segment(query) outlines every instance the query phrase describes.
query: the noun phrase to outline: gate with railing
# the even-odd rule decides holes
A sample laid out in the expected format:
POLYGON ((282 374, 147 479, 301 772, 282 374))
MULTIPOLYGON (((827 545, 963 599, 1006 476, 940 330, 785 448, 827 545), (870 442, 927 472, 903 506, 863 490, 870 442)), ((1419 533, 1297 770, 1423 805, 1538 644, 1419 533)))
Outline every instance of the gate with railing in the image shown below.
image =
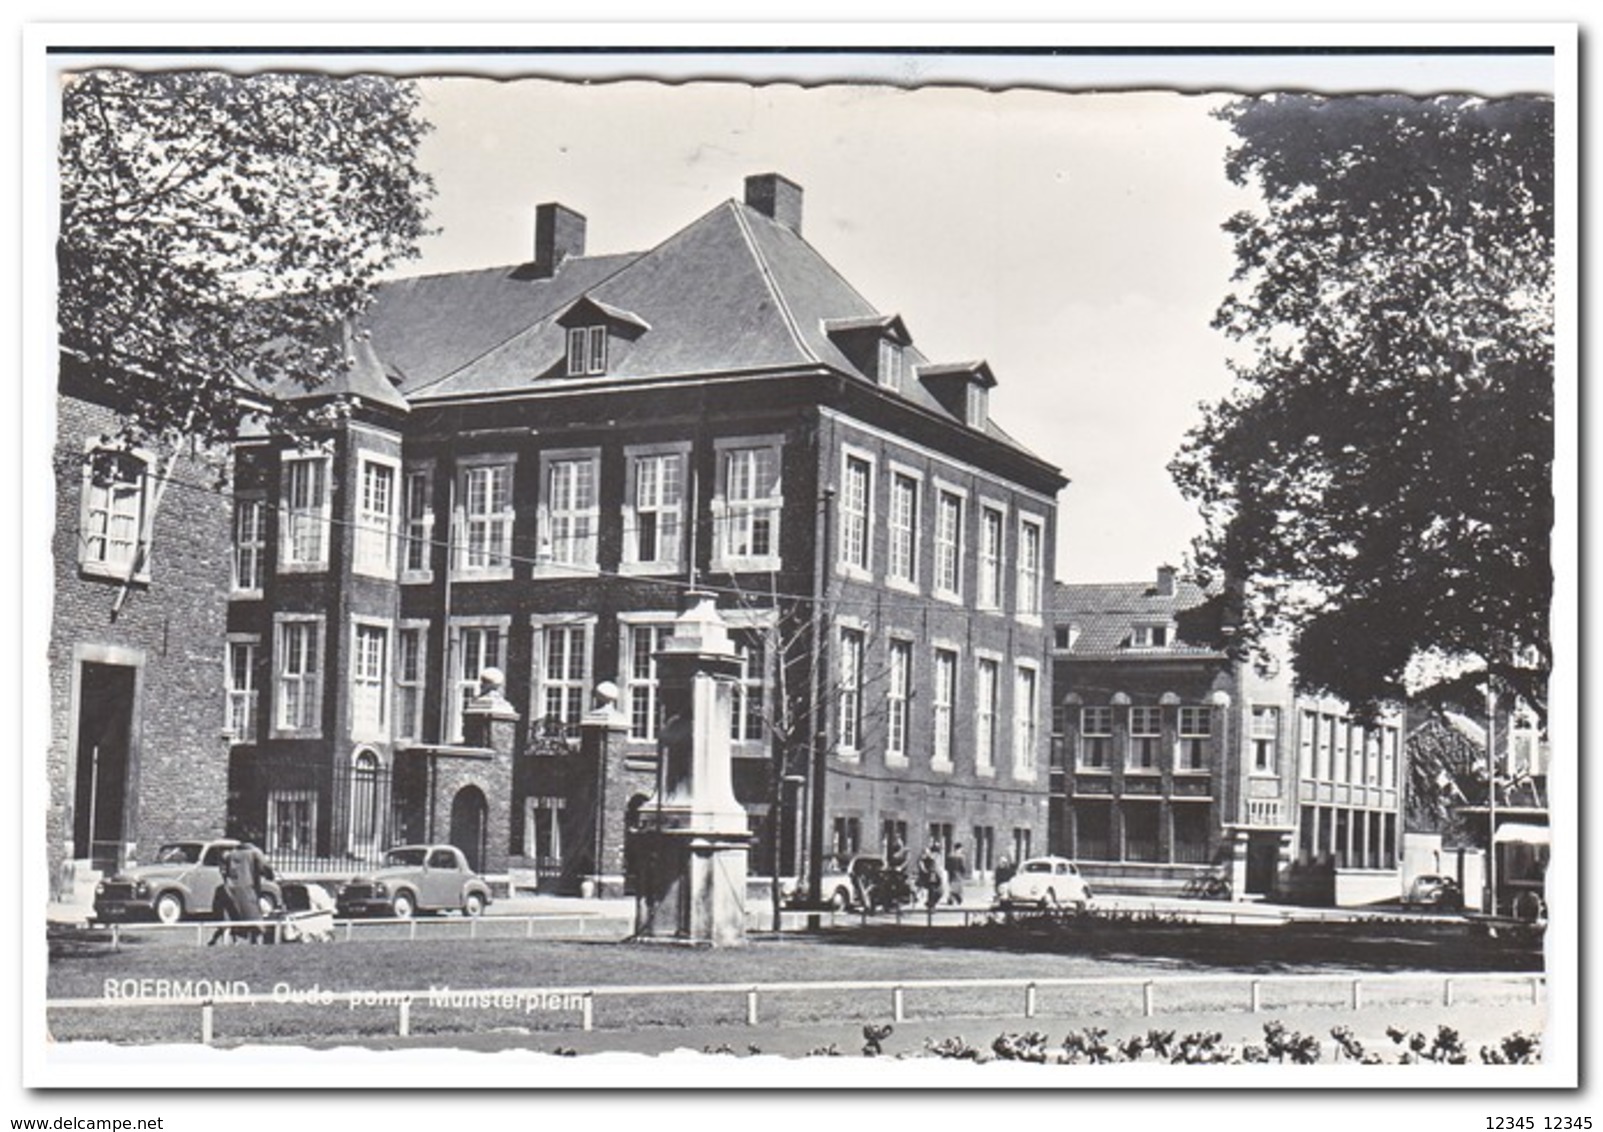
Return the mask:
POLYGON ((373 751, 360 751, 351 763, 335 766, 326 761, 260 756, 236 758, 230 770, 228 834, 258 843, 278 872, 341 871, 376 861, 387 848, 405 835, 405 800, 397 790, 394 774, 373 751))

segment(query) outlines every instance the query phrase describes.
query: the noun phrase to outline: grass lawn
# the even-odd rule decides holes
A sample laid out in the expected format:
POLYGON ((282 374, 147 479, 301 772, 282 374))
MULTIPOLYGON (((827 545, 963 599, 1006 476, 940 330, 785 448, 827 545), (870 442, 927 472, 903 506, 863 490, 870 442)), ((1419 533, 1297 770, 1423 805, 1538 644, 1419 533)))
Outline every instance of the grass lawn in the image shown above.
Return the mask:
MULTIPOLYGON (((1133 978, 1209 974, 1329 974, 1320 982, 1263 985, 1264 1010, 1338 1007, 1348 999, 1351 974, 1410 970, 1451 972, 1541 970, 1541 951, 1521 941, 1480 939, 1450 925, 1346 924, 1237 927, 1083 918, 1072 922, 941 928, 874 927, 754 940, 745 948, 716 951, 657 943, 589 943, 492 939, 473 941, 375 941, 266 947, 181 948, 130 943, 117 953, 61 935, 53 948, 47 991, 50 998, 100 998, 129 979, 245 983, 250 993, 327 991, 341 997, 335 1004, 219 1004, 214 1031, 219 1041, 395 1034, 397 1003, 351 1004, 349 991, 415 992, 409 1019, 413 1034, 451 1034, 511 1030, 558 1034, 579 1032, 581 1017, 575 996, 512 1005, 430 999, 429 988, 575 988, 633 986, 1016 978, 1133 978)), ((687 989, 672 993, 596 997, 593 1022, 599 1030, 744 1026, 747 1000, 742 992, 695 993, 687 989)), ((134 1009, 56 1010, 49 1019, 56 1040, 198 1041, 201 1011, 193 1005, 134 1009)), ((760 1001, 763 1024, 785 1026, 882 1021, 890 1015, 890 991, 876 990, 765 993, 760 1001)), ((1023 997, 1019 988, 912 990, 904 995, 908 1018, 1018 1018, 1023 997)), ((1141 988, 1040 988, 1037 1005, 1042 1016, 1128 1018, 1141 1015, 1141 988)), ((1161 987, 1158 1010, 1221 1011, 1245 1008, 1241 984, 1161 987)), ((1375 983, 1363 993, 1370 1004, 1439 1002, 1439 981, 1404 985, 1375 983)), ((1505 991, 1465 983, 1460 999, 1505 991)))

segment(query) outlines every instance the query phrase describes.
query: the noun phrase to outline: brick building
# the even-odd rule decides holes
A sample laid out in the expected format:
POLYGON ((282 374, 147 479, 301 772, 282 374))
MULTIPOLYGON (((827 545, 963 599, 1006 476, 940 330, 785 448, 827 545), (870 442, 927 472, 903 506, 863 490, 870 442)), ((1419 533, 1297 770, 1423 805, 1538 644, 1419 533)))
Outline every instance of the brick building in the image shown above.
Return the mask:
POLYGON ((228 457, 183 449, 175 453, 130 448, 116 442, 118 390, 93 378, 66 358, 59 379, 55 447, 54 607, 48 647, 52 730, 46 762, 50 796, 47 831, 52 894, 82 899, 95 871, 105 873, 173 838, 223 833, 228 755, 218 683, 223 671, 226 591, 216 580, 227 576, 231 504, 215 485, 228 457))
POLYGON ((1352 717, 1340 701, 1298 693, 1289 664, 1275 663, 1266 672, 1227 653, 1230 619, 1224 595, 1206 592, 1165 566, 1151 583, 1056 586, 1053 618, 1055 703, 1051 838, 1054 849, 1079 860, 1095 886, 1112 891, 1180 892, 1192 877, 1215 873, 1230 877, 1234 894, 1317 903, 1363 903, 1399 895, 1406 771, 1401 714, 1390 713, 1367 725, 1352 717))
POLYGON ((301 448, 264 436, 238 445, 233 584, 227 630, 234 825, 263 834, 271 851, 340 859, 401 838, 449 837, 484 869, 532 869, 546 887, 573 888, 581 876, 624 877, 627 827, 656 784, 656 654, 689 587, 713 590, 745 659, 733 729, 736 790, 752 821, 756 870, 797 871, 805 855, 876 850, 893 830, 910 842, 964 842, 977 868, 1045 844, 1049 652, 1043 608, 1052 576, 1059 471, 1013 442, 988 416, 994 377, 985 362, 936 363, 919 352, 907 320, 872 308, 801 236, 802 189, 771 173, 643 254, 585 255, 586 219, 555 203, 537 208, 533 258, 509 266, 392 282, 347 340, 348 370, 315 396, 339 404, 344 423, 301 448), (504 671, 506 699, 517 713, 513 761, 502 783, 481 749, 463 745, 463 710, 486 667, 504 671), (603 761, 579 753, 577 723, 609 682, 629 732, 603 761))

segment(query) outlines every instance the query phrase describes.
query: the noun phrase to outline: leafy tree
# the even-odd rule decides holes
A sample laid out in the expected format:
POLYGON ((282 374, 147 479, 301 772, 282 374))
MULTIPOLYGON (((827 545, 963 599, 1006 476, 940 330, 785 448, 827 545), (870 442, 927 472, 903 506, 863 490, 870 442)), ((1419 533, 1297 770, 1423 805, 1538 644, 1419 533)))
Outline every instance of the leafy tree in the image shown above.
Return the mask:
POLYGON ((1299 679, 1362 706, 1405 697, 1427 657, 1438 661, 1435 691, 1458 696, 1489 678, 1545 711, 1550 639, 1553 413, 1553 104, 1548 100, 1292 96, 1237 101, 1220 112, 1238 136, 1225 165, 1231 181, 1258 189, 1262 204, 1225 224, 1235 241, 1237 288, 1219 308, 1214 325, 1239 344, 1234 391, 1202 414, 1170 468, 1179 486, 1201 506, 1207 528, 1195 547, 1198 564, 1243 584, 1243 641, 1288 630, 1299 679))
POLYGON ((273 73, 241 77, 218 72, 93 70, 67 76, 62 89, 60 147, 59 340, 67 361, 118 387, 129 440, 227 440, 258 390, 314 386, 344 362, 334 327, 360 308, 377 274, 412 255, 425 227, 432 183, 416 162, 425 130, 414 85, 384 77, 273 73))

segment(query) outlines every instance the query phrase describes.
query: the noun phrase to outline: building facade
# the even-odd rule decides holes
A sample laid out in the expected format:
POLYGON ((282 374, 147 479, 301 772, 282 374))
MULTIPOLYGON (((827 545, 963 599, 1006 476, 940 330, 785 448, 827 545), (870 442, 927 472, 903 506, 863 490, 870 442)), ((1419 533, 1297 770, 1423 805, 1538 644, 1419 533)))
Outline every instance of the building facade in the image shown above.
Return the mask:
POLYGON ((1289 665, 1271 662, 1268 669, 1233 658, 1225 648, 1230 626, 1228 603, 1164 567, 1152 583, 1056 586, 1054 613, 1054 740, 1051 839, 1055 850, 1076 858, 1098 887, 1135 892, 1180 892, 1191 879, 1214 874, 1229 879, 1234 896, 1351 905, 1399 895, 1406 771, 1401 716, 1392 712, 1367 723, 1354 718, 1339 701, 1299 693, 1289 665))
POLYGON ((644 254, 586 256, 584 217, 556 204, 537 208, 534 258, 506 267, 393 282, 346 340, 348 371, 314 395, 338 410, 339 423, 313 439, 245 438, 237 450, 234 557, 227 629, 231 822, 264 838, 270 853, 338 861, 402 839, 451 839, 485 870, 528 870, 547 888, 625 883, 629 828, 655 790, 658 730, 656 659, 688 590, 713 591, 744 658, 732 731, 736 792, 751 817, 754 870, 795 873, 806 859, 878 850, 888 836, 966 844, 976 865, 1045 844, 1049 706, 1046 616, 1062 476, 991 422, 986 397, 996 381, 985 362, 935 363, 920 353, 903 318, 872 309, 801 237, 802 189, 771 173, 644 254), (502 782, 486 752, 464 742, 464 712, 487 668, 504 673, 506 700, 518 714, 514 758, 502 782), (627 735, 593 758, 576 738, 599 687, 627 721, 627 735))
POLYGON ((95 878, 173 839, 223 833, 228 757, 223 706, 216 684, 224 669, 226 594, 216 580, 227 575, 230 501, 215 488, 228 456, 195 450, 151 451, 120 442, 117 388, 92 377, 71 359, 64 359, 58 389, 55 448, 54 606, 48 649, 52 725, 47 767, 50 797, 47 830, 52 895, 69 900, 91 896, 95 878))

